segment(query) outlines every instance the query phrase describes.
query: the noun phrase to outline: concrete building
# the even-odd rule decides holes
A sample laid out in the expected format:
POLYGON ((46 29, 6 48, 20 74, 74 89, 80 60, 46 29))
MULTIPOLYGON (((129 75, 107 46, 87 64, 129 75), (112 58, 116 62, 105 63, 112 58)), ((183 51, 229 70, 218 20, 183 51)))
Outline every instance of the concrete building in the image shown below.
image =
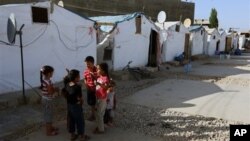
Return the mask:
POLYGON ((156 20, 157 18, 158 13, 163 10, 167 13, 167 20, 170 21, 177 21, 181 19, 183 22, 186 18, 190 18, 193 22, 194 16, 194 12, 195 4, 190 2, 184 2, 180 0, 126 0, 120 1, 122 0, 103 1, 105 0, 99 1, 101 0, 64 0, 65 7, 81 15, 90 16, 96 16, 111 15, 124 14, 136 12, 144 12, 145 15, 149 16, 153 19, 151 20, 156 20))
MULTIPOLYGON (((65 8, 70 10, 80 15, 92 17, 93 16, 97 16, 118 15, 131 13, 138 12, 142 12, 153 20, 155 21, 157 18, 158 13, 163 10, 167 13, 167 20, 170 21, 177 21, 181 19, 183 22, 186 18, 190 18, 193 22, 194 20, 194 14, 195 4, 192 2, 187 2, 179 0, 114 0, 110 1, 102 0, 63 0, 65 8)), ((0 0, 0 5, 5 4, 31 2, 46 1, 44 0, 0 0)), ((52 0, 57 3, 60 0, 52 0)))

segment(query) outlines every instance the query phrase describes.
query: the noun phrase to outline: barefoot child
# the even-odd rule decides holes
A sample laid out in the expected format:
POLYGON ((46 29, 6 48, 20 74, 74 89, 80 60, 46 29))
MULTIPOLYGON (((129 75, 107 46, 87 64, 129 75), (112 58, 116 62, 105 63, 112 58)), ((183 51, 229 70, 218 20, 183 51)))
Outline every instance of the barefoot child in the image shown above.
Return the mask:
POLYGON ((52 126, 53 106, 53 99, 55 98, 55 94, 59 92, 59 89, 54 87, 52 82, 51 79, 51 78, 53 75, 54 70, 53 67, 49 66, 46 65, 45 67, 44 65, 40 71, 41 92, 42 94, 42 103, 44 111, 44 118, 46 126, 46 135, 49 136, 53 136, 58 134, 58 129, 52 126))
POLYGON ((112 80, 110 80, 109 89, 108 87, 107 94, 108 92, 107 99, 107 106, 104 117, 104 123, 111 127, 115 126, 114 125, 113 121, 114 115, 114 111, 116 108, 116 97, 114 88, 115 86, 115 82, 112 80))

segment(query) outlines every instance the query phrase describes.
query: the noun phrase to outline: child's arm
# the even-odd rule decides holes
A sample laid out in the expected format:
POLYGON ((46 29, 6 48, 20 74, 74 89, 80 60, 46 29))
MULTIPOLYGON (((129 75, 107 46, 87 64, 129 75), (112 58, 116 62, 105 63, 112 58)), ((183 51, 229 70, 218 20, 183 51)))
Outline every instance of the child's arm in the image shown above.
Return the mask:
POLYGON ((47 89, 49 94, 52 95, 54 95, 56 92, 58 95, 59 91, 59 88, 58 87, 54 87, 53 84, 49 84, 51 85, 47 85, 47 89))
POLYGON ((96 82, 96 85, 98 85, 103 88, 106 89, 110 88, 109 87, 106 83, 102 84, 98 82, 96 82))
POLYGON ((81 104, 82 105, 83 104, 83 100, 81 87, 80 85, 77 89, 77 100, 78 100, 77 104, 81 104))
POLYGON ((82 105, 83 105, 83 98, 81 97, 77 97, 78 102, 76 103, 82 105))

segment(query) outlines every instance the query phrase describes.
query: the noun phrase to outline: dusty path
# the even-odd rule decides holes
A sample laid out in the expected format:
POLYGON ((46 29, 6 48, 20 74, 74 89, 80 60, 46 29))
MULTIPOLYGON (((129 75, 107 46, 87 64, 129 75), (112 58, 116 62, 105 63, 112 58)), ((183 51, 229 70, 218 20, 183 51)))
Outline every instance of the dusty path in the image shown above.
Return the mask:
MULTIPOLYGON (((238 59, 226 60, 222 60, 215 59, 193 62, 193 67, 191 72, 187 74, 183 73, 183 67, 174 67, 154 73, 155 78, 138 81, 117 81, 118 108, 116 112, 116 128, 107 130, 107 134, 102 136, 93 136, 93 141, 98 140, 112 140, 122 139, 126 136, 129 136, 127 140, 136 141, 139 139, 148 140, 164 140, 168 141, 175 140, 224 140, 229 140, 229 124, 240 124, 249 123, 247 119, 247 112, 242 113, 238 108, 244 105, 243 111, 249 108, 247 104, 250 103, 249 94, 248 94, 250 86, 249 75, 250 70, 248 57, 243 60, 238 59), (238 117, 241 113, 242 119, 235 120, 235 118, 230 112, 236 112, 238 117), (221 106, 222 103, 226 106, 221 106), (213 111, 217 109, 218 112, 213 111)), ((60 122, 56 123, 62 128, 62 134, 55 138, 51 138, 48 140, 68 140, 68 136, 64 128, 65 120, 65 102, 62 98, 57 106, 60 109, 57 115, 60 122)), ((42 128, 33 128, 35 132, 24 137, 17 139, 18 141, 44 139, 42 128)), ((91 134, 93 123, 87 123, 87 132, 91 134)), ((0 120, 1 127, 6 126, 4 121, 0 120)), ((41 113, 39 105, 35 110, 41 113)), ((10 140, 18 138, 9 136, 10 140)), ((41 120, 37 123, 41 126, 41 120)), ((26 134, 22 133, 19 137, 26 134)))

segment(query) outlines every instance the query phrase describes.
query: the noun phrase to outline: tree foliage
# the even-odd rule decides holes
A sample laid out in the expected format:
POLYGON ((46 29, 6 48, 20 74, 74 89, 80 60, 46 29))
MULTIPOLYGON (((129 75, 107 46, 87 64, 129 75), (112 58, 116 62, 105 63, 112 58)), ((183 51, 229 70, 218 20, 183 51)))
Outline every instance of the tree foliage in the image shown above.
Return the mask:
POLYGON ((219 24, 219 22, 217 16, 217 12, 215 8, 212 8, 211 11, 209 19, 210 25, 209 27, 212 28, 218 28, 219 24))

